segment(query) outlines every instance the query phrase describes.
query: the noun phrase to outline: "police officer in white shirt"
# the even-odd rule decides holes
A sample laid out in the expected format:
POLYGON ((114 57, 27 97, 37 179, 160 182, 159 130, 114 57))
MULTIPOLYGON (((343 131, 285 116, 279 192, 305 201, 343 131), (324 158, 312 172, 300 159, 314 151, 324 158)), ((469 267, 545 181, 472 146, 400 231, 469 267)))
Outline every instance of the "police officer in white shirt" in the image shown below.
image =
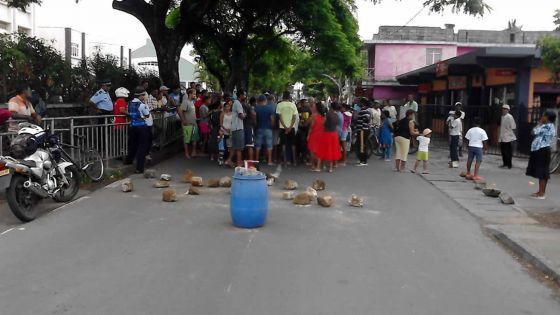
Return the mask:
POLYGON ((113 115, 113 102, 109 94, 111 87, 111 83, 108 79, 100 82, 100 88, 90 99, 90 103, 95 107, 97 115, 113 115))

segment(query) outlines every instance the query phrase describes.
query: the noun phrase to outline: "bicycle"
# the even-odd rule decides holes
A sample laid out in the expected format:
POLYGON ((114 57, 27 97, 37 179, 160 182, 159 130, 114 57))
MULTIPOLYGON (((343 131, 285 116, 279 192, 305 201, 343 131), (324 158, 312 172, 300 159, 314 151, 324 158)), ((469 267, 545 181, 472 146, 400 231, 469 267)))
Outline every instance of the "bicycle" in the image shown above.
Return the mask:
MULTIPOLYGON (((73 163, 87 176, 94 182, 98 182, 103 179, 104 171, 103 159, 100 153, 94 149, 81 147, 63 143, 61 143, 61 150, 62 158, 67 161, 73 163), (79 152, 79 161, 75 161, 62 147, 65 147, 78 150, 79 152)), ((86 136, 74 135, 75 138, 83 140, 86 136)))
POLYGON ((552 152, 550 161, 549 166, 549 173, 552 174, 556 172, 560 167, 560 152, 558 147, 560 146, 560 138, 557 139, 557 144, 556 148, 554 152, 552 152))

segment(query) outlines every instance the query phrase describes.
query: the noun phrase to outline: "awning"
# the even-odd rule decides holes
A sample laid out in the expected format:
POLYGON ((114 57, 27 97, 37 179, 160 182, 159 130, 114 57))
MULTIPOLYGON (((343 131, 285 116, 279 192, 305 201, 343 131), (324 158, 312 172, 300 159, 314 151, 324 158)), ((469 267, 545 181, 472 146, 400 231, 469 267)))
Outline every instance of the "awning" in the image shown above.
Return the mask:
POLYGON ((540 49, 528 47, 487 47, 459 56, 397 76, 397 80, 402 84, 417 84, 430 81, 436 78, 440 74, 444 74, 439 76, 456 75, 462 75, 472 73, 485 68, 496 67, 511 68, 524 67, 531 67, 535 66, 535 62, 540 59, 540 49))

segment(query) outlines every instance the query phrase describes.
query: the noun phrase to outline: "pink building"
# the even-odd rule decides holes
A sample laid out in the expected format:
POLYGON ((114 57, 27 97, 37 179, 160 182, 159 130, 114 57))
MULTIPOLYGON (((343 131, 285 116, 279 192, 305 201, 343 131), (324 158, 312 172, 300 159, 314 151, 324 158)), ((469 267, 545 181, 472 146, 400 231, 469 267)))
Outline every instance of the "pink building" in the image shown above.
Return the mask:
POLYGON ((374 35, 372 40, 364 40, 364 47, 367 54, 367 67, 364 80, 356 94, 377 99, 389 100, 398 103, 411 94, 417 94, 417 86, 411 85, 401 85, 396 80, 396 76, 445 60, 468 53, 483 47, 505 46, 512 47, 534 47, 536 40, 545 32, 524 32, 517 29, 513 30, 495 31, 461 30, 455 33, 453 24, 446 24, 445 28, 433 27, 417 27, 383 26, 379 27, 379 33, 374 35))

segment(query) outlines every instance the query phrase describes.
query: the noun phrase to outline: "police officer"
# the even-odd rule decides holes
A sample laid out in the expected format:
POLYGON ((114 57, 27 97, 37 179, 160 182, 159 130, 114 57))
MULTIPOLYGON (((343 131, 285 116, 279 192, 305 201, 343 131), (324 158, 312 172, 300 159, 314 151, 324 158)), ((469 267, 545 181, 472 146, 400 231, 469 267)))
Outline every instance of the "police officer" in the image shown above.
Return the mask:
POLYGON ((128 148, 128 155, 125 164, 131 164, 135 158, 136 160, 136 173, 143 173, 145 161, 150 139, 151 117, 150 111, 148 107, 144 102, 147 93, 142 86, 138 86, 135 91, 135 99, 130 102, 128 106, 128 113, 131 119, 131 124, 128 148))
POLYGON ((109 94, 111 87, 111 83, 108 79, 100 82, 100 88, 90 99, 90 103, 94 105, 96 109, 96 113, 99 115, 113 115, 113 102, 109 94))

